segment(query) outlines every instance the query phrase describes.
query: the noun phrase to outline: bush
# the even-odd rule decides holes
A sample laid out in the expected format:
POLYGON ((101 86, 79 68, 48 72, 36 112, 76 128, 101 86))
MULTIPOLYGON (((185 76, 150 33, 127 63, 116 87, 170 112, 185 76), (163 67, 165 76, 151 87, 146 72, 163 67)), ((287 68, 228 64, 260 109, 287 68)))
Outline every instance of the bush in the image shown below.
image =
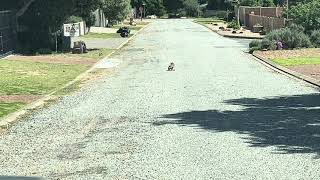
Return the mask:
POLYGON ((182 9, 178 9, 177 12, 177 16, 178 18, 187 16, 187 14, 186 10, 181 8, 182 9))
POLYGON ((65 23, 75 23, 83 21, 84 20, 80 17, 76 16, 70 16, 66 21, 65 23))
POLYGON ((249 52, 251 55, 254 51, 262 49, 259 47, 251 47, 253 48, 249 48, 249 52))
POLYGON ((227 11, 218 11, 216 15, 218 18, 223 19, 227 19, 228 15, 227 11))
POLYGON ((249 48, 256 47, 261 47, 261 41, 259 40, 254 40, 250 42, 249 47, 249 48))
POLYGON ((52 54, 52 50, 47 48, 41 48, 37 50, 37 54, 42 54, 40 55, 48 54, 52 54))
POLYGON ((281 29, 272 31, 266 35, 265 39, 276 42, 280 41, 283 43, 284 47, 284 49, 304 48, 307 48, 312 46, 312 45, 308 36, 299 30, 301 30, 302 29, 291 28, 291 29, 289 27, 281 29))
POLYGON ((300 32, 304 32, 305 30, 305 29, 302 25, 294 24, 296 23, 291 23, 288 27, 290 30, 300 32))
POLYGON ((238 21, 232 20, 234 21, 229 22, 227 26, 227 28, 232 28, 236 30, 240 29, 240 25, 236 22, 238 21))
POLYGON ((313 31, 312 32, 310 37, 311 43, 312 41, 313 46, 319 48, 320 46, 320 30, 315 30, 313 31))

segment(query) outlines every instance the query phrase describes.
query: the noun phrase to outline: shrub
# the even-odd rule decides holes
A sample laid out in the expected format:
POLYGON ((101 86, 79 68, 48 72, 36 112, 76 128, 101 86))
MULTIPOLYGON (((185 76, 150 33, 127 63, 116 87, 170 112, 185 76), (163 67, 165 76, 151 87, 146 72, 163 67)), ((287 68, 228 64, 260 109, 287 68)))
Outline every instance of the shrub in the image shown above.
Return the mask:
POLYGON ((290 30, 300 32, 304 32, 305 30, 305 29, 302 25, 294 24, 296 23, 291 23, 288 27, 290 30))
POLYGON ((281 41, 283 44, 285 49, 301 48, 303 47, 307 48, 312 46, 312 45, 308 36, 302 32, 299 29, 287 27, 282 29, 272 31, 266 35, 265 39, 276 42, 281 41))
POLYGON ((76 16, 70 16, 66 21, 65 23, 75 23, 83 21, 84 20, 80 17, 76 16))
POLYGON ((254 40, 250 42, 249 47, 249 48, 256 47, 261 47, 261 41, 259 40, 254 40))
POLYGON ((238 21, 232 20, 234 21, 229 22, 227 26, 227 28, 232 28, 236 30, 240 29, 240 25, 236 22, 238 21))
POLYGON ((262 49, 259 47, 251 47, 253 48, 249 48, 249 52, 251 55, 254 51, 262 49))
POLYGON ((40 48, 42 49, 38 49, 37 52, 37 53, 42 55, 45 54, 52 54, 52 50, 47 48, 40 48))
POLYGON ((226 11, 218 11, 216 15, 218 18, 223 19, 227 19, 228 15, 228 12, 226 11))
POLYGON ((320 47, 320 30, 315 30, 313 31, 312 32, 310 38, 311 41, 313 45, 314 46, 318 48, 320 47))

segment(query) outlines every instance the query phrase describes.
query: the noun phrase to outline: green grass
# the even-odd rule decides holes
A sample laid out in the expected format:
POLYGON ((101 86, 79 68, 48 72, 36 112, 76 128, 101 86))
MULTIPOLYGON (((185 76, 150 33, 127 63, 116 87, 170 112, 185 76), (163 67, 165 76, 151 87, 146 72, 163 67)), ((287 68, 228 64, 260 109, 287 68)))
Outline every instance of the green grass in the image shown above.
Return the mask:
POLYGON ((90 58, 97 60, 99 60, 105 57, 110 54, 113 50, 114 49, 109 49, 103 48, 105 49, 98 49, 88 50, 88 53, 82 54, 77 54, 77 56, 85 57, 90 58))
POLYGON ((78 76, 80 74, 89 68, 88 66, 80 65, 65 65, 57 64, 41 63, 33 62, 1 60, 0 63, 0 95, 42 95, 47 94, 61 87, 78 76))
POLYGON ((295 58, 279 59, 274 59, 273 61, 278 64, 284 66, 290 66, 305 65, 320 64, 320 57, 305 57, 303 58, 295 58))
MULTIPOLYGON (((81 37, 86 38, 95 38, 104 39, 117 38, 121 38, 120 34, 116 33, 89 33, 81 37)), ((130 37, 133 35, 131 34, 128 36, 130 37)))
POLYGON ((3 117, 13 112, 18 110, 24 106, 26 104, 24 103, 18 102, 10 103, 0 102, 0 117, 3 117))
POLYGON ((71 94, 71 93, 76 91, 80 89, 81 81, 76 81, 75 83, 71 84, 71 85, 64 88, 56 92, 54 95, 60 95, 58 96, 62 95, 66 95, 71 94))
POLYGON ((143 28, 145 26, 138 26, 140 25, 134 26, 129 25, 125 24, 127 25, 114 25, 113 28, 118 30, 120 27, 125 27, 123 26, 129 27, 130 30, 136 30, 137 31, 143 28))

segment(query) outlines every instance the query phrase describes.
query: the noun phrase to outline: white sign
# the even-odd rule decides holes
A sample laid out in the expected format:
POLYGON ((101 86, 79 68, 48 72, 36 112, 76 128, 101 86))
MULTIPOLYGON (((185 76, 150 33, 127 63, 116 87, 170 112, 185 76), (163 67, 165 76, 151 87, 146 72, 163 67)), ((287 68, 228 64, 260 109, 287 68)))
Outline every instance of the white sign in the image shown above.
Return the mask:
POLYGON ((64 36, 71 37, 69 36, 73 37, 77 37, 80 36, 80 23, 74 23, 72 24, 64 24, 64 36))

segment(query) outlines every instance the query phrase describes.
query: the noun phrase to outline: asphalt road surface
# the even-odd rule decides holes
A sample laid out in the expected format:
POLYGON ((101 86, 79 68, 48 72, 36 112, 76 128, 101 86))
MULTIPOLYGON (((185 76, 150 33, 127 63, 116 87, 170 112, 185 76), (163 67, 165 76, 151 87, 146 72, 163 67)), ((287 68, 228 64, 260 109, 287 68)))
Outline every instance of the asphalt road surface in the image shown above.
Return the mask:
POLYGON ((205 28, 188 20, 159 20, 154 22, 111 60, 121 64, 114 75, 105 77, 90 84, 78 92, 64 98, 57 103, 36 113, 13 127, 5 134, 0 137, 0 174, 8 176, 30 176, 54 179, 247 179, 320 179, 320 97, 318 91, 304 83, 274 72, 256 61, 243 51, 247 45, 245 41, 223 38, 205 28), (171 61, 176 64, 176 71, 170 72, 165 70, 171 61))

